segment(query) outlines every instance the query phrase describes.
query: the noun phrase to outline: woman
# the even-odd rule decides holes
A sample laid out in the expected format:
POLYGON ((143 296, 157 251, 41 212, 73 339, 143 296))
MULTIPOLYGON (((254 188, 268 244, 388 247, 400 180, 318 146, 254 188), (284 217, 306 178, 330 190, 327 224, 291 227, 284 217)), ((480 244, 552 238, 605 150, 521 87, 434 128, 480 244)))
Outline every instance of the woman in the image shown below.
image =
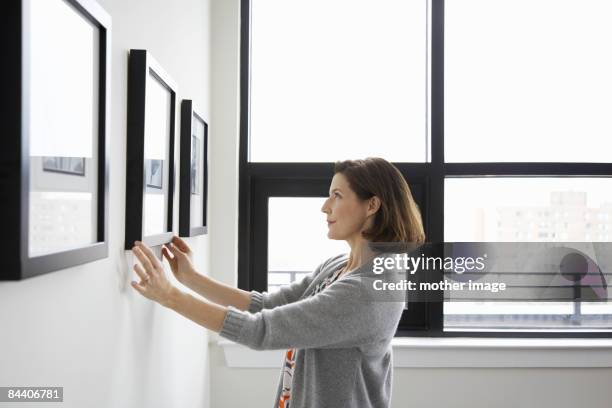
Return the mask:
POLYGON ((328 197, 321 209, 326 215, 329 239, 346 240, 350 247, 350 254, 332 257, 318 266, 314 272, 300 281, 282 287, 274 293, 241 290, 223 284, 196 272, 190 262, 191 252, 187 245, 177 237, 162 252, 178 280, 211 301, 199 300, 173 287, 165 277, 162 265, 144 244, 137 242, 133 250, 143 266, 135 265, 135 270, 141 279, 140 283, 132 282, 133 287, 141 294, 166 306, 224 337, 257 350, 286 349, 274 406, 279 408, 326 407, 390 407, 392 376, 392 350, 390 344, 398 325, 404 306, 403 302, 374 301, 362 292, 361 279, 372 266, 371 262, 376 252, 371 244, 376 242, 423 243, 425 238, 420 213, 407 184, 396 167, 381 158, 369 158, 364 160, 337 162, 328 197))

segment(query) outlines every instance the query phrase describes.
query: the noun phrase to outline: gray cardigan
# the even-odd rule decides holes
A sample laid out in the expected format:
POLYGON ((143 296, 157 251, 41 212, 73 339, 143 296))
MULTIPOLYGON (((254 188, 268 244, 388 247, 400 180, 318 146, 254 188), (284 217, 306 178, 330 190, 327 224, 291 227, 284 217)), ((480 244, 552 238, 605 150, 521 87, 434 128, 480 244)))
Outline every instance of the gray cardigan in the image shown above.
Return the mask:
MULTIPOLYGON (((370 407, 385 408, 390 406, 393 367, 391 341, 396 331, 404 306, 403 302, 376 301, 361 286, 361 276, 372 271, 372 263, 367 263, 345 275, 316 295, 308 297, 317 284, 347 263, 349 255, 345 254, 330 258, 317 267, 315 271, 301 280, 282 287, 274 293, 251 291, 251 303, 246 313, 230 305, 220 335, 230 340, 256 350, 283 349, 295 347, 296 351, 290 408, 339 408, 343 407, 366 408, 370 407)), ((273 406, 278 407, 282 386, 282 369, 273 406)))

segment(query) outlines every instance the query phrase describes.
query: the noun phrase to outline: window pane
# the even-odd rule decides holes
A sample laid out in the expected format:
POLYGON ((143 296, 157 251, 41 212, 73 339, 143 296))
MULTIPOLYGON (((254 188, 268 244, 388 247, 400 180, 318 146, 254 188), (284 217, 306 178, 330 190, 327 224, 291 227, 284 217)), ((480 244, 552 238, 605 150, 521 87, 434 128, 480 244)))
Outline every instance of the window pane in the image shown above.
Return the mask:
POLYGON ((609 162, 609 151, 603 145, 612 135, 612 122, 608 120, 612 105, 612 75, 612 53, 606 52, 612 45, 612 26, 608 23, 612 10, 612 2, 599 0, 446 0, 445 5, 445 157, 447 161, 467 162, 474 161, 609 162))
MULTIPOLYGON (((609 242, 612 237, 612 178, 544 178, 452 178, 445 180, 445 242, 609 242)), ((612 329, 612 308, 609 303, 581 302, 466 302, 457 300, 444 303, 444 330, 555 331, 606 330, 612 329)))
POLYGON ((427 0, 380 0, 376 2, 357 0, 251 0, 251 53, 250 160, 256 162, 328 162, 342 159, 378 156, 397 162, 424 162, 426 157, 427 55, 427 0))
POLYGON ((475 242, 607 242, 612 240, 612 178, 505 178, 450 178, 445 180, 445 241, 452 242, 468 241, 475 242))
POLYGON ((308 274, 314 271, 316 267, 330 257, 349 252, 349 248, 345 241, 335 241, 327 238, 327 231, 326 216, 320 210, 324 202, 324 198, 317 198, 271 197, 269 201, 268 248, 268 290, 276 290, 280 285, 301 279, 308 274))

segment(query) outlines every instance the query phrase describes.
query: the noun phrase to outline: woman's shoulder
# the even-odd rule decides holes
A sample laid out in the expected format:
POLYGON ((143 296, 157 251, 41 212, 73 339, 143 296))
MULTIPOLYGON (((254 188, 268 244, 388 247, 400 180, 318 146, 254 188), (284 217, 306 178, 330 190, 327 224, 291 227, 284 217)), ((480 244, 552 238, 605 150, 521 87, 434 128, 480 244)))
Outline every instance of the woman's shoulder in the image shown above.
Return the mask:
POLYGON ((348 261, 349 255, 345 253, 346 254, 341 254, 330 257, 325 260, 317 267, 312 276, 314 280, 315 278, 325 276, 332 272, 332 270, 335 270, 348 261))
POLYGON ((347 261, 349 257, 349 253, 342 253, 344 254, 339 254, 331 257, 324 261, 322 264, 321 268, 321 272, 326 271, 335 270, 341 265, 347 261))

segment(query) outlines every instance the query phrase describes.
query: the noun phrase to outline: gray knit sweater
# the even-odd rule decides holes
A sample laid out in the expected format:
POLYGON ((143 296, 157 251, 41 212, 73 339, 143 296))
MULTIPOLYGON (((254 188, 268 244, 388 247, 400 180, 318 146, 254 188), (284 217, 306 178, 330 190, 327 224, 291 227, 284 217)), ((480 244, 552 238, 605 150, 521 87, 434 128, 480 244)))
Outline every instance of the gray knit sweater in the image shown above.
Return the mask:
MULTIPOLYGON (((367 263, 343 276, 324 290, 313 296, 308 296, 318 284, 348 263, 348 254, 331 257, 317 267, 315 271, 301 280, 282 287, 274 293, 251 291, 251 303, 247 313, 230 305, 220 335, 230 340, 257 350, 297 348, 289 408, 366 408, 370 407, 385 408, 390 406, 393 367, 391 341, 396 331, 404 306, 403 302, 385 302, 373 299, 361 286, 361 276, 372 274, 372 262, 367 263)), ((282 386, 282 369, 273 406, 277 408, 282 386)))

